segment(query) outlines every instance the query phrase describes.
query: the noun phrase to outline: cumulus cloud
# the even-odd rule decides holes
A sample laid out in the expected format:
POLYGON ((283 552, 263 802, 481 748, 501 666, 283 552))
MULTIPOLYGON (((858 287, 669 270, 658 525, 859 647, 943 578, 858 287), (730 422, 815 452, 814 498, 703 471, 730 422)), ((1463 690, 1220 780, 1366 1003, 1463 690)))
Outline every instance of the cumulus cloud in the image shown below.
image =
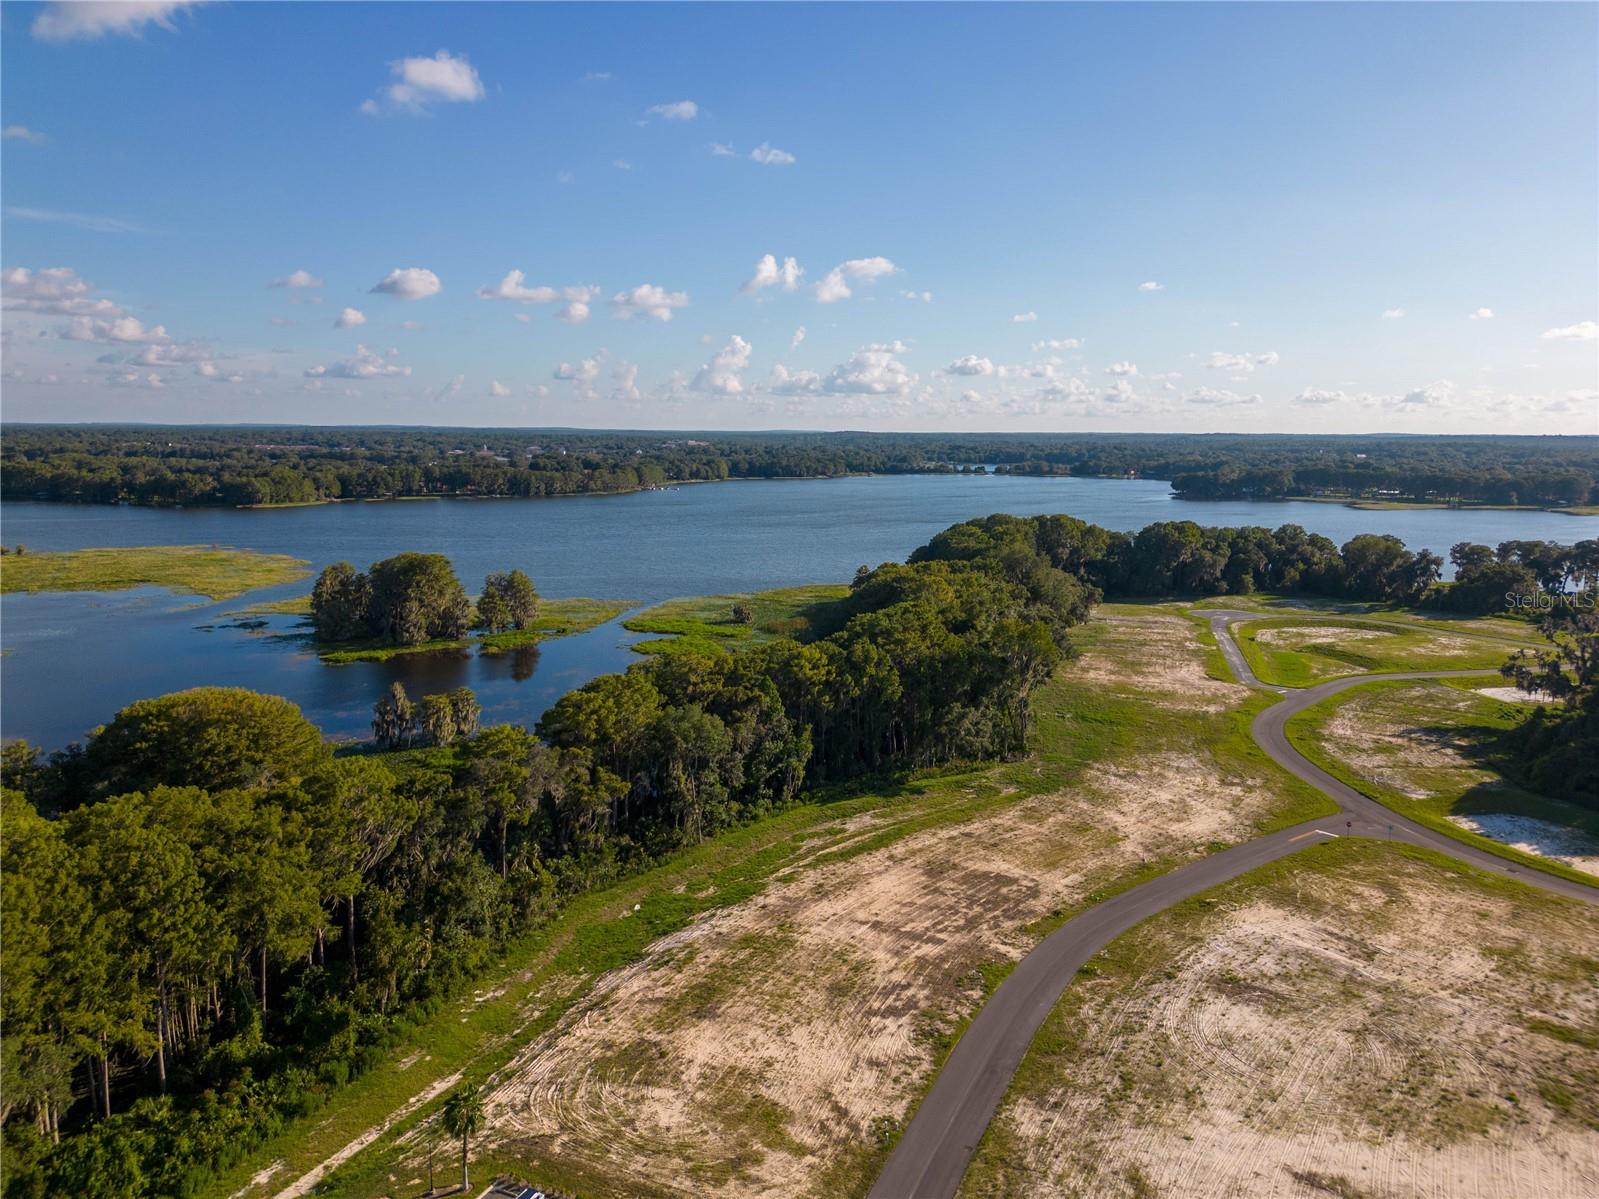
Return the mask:
MULTIPOLYGON (((547 286, 525 287, 523 271, 511 270, 498 284, 481 286, 476 293, 480 299, 503 300, 526 304, 543 304, 565 301, 556 314, 559 318, 570 323, 581 323, 589 318, 591 302, 598 296, 600 288, 587 285, 581 285, 558 288, 547 286)), ((518 314, 518 319, 526 320, 525 316, 518 314)))
POLYGON ((655 105, 646 110, 647 115, 659 117, 664 120, 684 122, 693 120, 699 115, 699 106, 694 100, 685 100, 655 105))
POLYGON ((738 395, 743 393, 742 371, 747 368, 752 350, 751 344, 735 334, 725 347, 715 353, 708 362, 701 367, 689 385, 692 390, 721 395, 738 395))
POLYGON ((902 289, 899 294, 905 299, 917 302, 930 303, 933 301, 933 292, 925 290, 921 291, 902 289))
POLYGON ((366 323, 367 319, 362 312, 352 307, 344 307, 334 322, 334 328, 344 329, 357 327, 366 323))
POLYGON ((1276 365, 1280 360, 1280 355, 1274 351, 1255 353, 1230 353, 1217 351, 1211 353, 1206 361, 1206 365, 1211 368, 1227 370, 1243 374, 1253 373, 1257 368, 1276 365))
POLYGON ((764 165, 792 165, 797 161, 796 156, 791 153, 772 146, 764 141, 761 145, 752 150, 749 156, 751 160, 764 165))
POLYGON ((1011 319, 1013 323, 1034 323, 1039 319, 1038 314, 1034 311, 1029 311, 1013 315, 1011 319))
POLYGON ((853 294, 849 284, 851 280, 867 282, 873 281, 883 276, 896 273, 899 269, 894 263, 885 257, 873 257, 848 260, 834 267, 815 287, 816 299, 821 303, 832 303, 848 298, 853 294))
POLYGON ((1382 319, 1402 319, 1406 314, 1404 309, 1395 307, 1384 310, 1381 314, 1382 319))
POLYGON ((439 293, 442 287, 439 277, 430 269, 414 267, 394 270, 369 290, 373 293, 390 295, 403 300, 412 301, 430 297, 439 293))
POLYGON ((729 157, 735 157, 738 153, 732 145, 718 142, 712 142, 709 146, 709 151, 712 156, 729 157))
POLYGON ((1481 307, 1468 314, 1468 319, 1475 320, 1486 320, 1494 318, 1494 312, 1489 308, 1485 307, 1481 307))
POLYGON ((1540 335, 1543 340, 1558 341, 1592 341, 1599 337, 1599 324, 1593 321, 1583 321, 1572 325, 1547 330, 1540 335))
POLYGON ((944 368, 946 374, 958 376, 986 376, 995 374, 995 366, 989 358, 969 354, 953 361, 944 368))
POLYGON ((202 0, 69 0, 55 0, 43 7, 32 23, 31 30, 34 37, 44 41, 59 42, 96 39, 106 35, 137 36, 150 24, 171 32, 176 30, 170 18, 178 12, 197 6, 202 0))
POLYGON ((353 379, 367 379, 385 377, 408 377, 411 373, 411 368, 386 361, 383 356, 363 345, 358 344, 354 355, 349 359, 325 365, 314 366, 305 370, 306 378, 318 379, 323 377, 353 379))
POLYGON ((113 375, 108 380, 113 386, 132 387, 155 390, 165 388, 166 385, 161 376, 154 372, 142 372, 130 370, 113 375))
POLYGON ((390 111, 418 114, 426 112, 432 103, 473 102, 484 99, 485 91, 478 73, 465 56, 456 56, 440 49, 433 57, 406 57, 389 63, 393 81, 380 92, 377 99, 367 99, 360 108, 371 116, 390 111))
POLYGON ((1150 280, 1139 284, 1137 290, 1141 292, 1157 292, 1165 289, 1165 285, 1157 281, 1150 280))
POLYGON ((1293 403, 1310 406, 1323 406, 1356 402, 1361 398, 1340 390, 1309 388, 1298 393, 1293 399, 1293 403))
POLYGON ((872 395, 905 395, 914 385, 918 378, 895 356, 905 348, 902 342, 869 345, 858 350, 846 361, 833 369, 822 384, 824 390, 836 394, 872 395))
POLYGON ((1107 367, 1105 373, 1120 379, 1129 378, 1138 375, 1138 367, 1133 363, 1126 361, 1119 361, 1107 367))
POLYGON ((0 140, 18 140, 37 145, 45 143, 47 139, 44 134, 22 125, 9 125, 0 130, 0 140))
POLYGON ((270 286, 276 288, 288 288, 292 289, 311 288, 319 288, 323 286, 323 280, 315 276, 307 270, 299 269, 280 279, 273 281, 270 286))
POLYGON ((626 172, 630 172, 633 168, 631 163, 622 159, 615 159, 612 164, 615 169, 626 172))
POLYGON ((745 294, 755 293, 767 287, 779 286, 786 291, 795 291, 804 272, 794 257, 786 257, 780 265, 775 255, 765 254, 756 264, 752 276, 741 285, 740 291, 745 294))
POLYGON ((79 276, 72 267, 56 267, 33 270, 21 266, 0 271, 0 305, 9 310, 24 311, 52 315, 82 315, 108 318, 125 315, 119 306, 103 298, 90 298, 96 287, 79 276))
POLYGON ((1074 350, 1080 348, 1082 344, 1081 338, 1061 338, 1059 339, 1046 339, 1034 342, 1031 347, 1032 352, 1037 353, 1048 351, 1059 351, 1074 350))
POLYGON ((636 317, 668 322, 672 319, 674 310, 685 306, 690 302, 687 292, 669 292, 655 284, 642 284, 630 290, 617 293, 610 301, 613 313, 617 319, 630 320, 636 317))
POLYGON ((816 372, 803 370, 791 371, 780 363, 773 366, 768 390, 774 394, 787 396, 812 395, 820 393, 822 389, 822 379, 816 372))
POLYGON ((1433 408, 1443 406, 1455 397, 1456 389, 1452 381, 1440 380, 1412 390, 1398 397, 1385 400, 1390 406, 1426 407, 1433 408))
POLYGON ((791 339, 790 346, 790 351, 797 349, 807 336, 807 331, 806 327, 802 325, 797 328, 791 339))
POLYGON ((510 396, 511 389, 497 380, 491 380, 489 387, 489 396, 496 398, 504 398, 510 396))
POLYGON ((75 316, 61 336, 68 340, 99 343, 148 344, 166 343, 172 340, 163 325, 146 328, 140 320, 129 314, 108 320, 87 316, 75 316))

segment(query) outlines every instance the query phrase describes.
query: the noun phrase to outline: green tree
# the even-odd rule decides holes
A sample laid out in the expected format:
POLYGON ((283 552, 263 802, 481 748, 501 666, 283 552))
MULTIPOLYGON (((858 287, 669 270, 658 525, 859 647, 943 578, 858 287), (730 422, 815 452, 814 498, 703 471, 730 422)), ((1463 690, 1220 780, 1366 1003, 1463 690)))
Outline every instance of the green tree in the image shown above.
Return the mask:
POLYGON ((735 603, 732 607, 731 612, 732 620, 738 624, 748 626, 753 625, 755 621, 755 611, 752 605, 743 601, 735 603))
POLYGON ((465 634, 470 624, 471 604, 447 558, 439 554, 403 553, 373 564, 369 571, 371 623, 376 635, 399 644, 414 644, 434 639, 458 639, 465 634))
POLYGON ((477 732, 482 710, 472 690, 466 686, 451 690, 448 694, 457 736, 461 738, 470 738, 477 732))
POLYGON ((417 724, 417 712, 402 683, 395 681, 391 686, 391 690, 374 705, 373 737, 382 748, 398 748, 407 745, 415 735, 417 724))
POLYGON ((341 561, 324 569, 318 578, 311 595, 311 613, 318 640, 334 642, 365 638, 373 635, 371 623, 371 585, 368 576, 358 572, 347 562, 341 561))
POLYGON ((508 628, 525 629, 531 626, 537 618, 539 598, 530 578, 520 570, 489 574, 478 602, 479 624, 492 633, 508 628))
POLYGON ((468 1192, 470 1185, 468 1170, 469 1138, 481 1129, 485 1114, 483 1099, 478 1091, 468 1086, 463 1086, 452 1092, 446 1099, 441 1112, 441 1122, 447 1135, 460 1138, 461 1144, 461 1192, 468 1192))
POLYGON ((425 695, 418 706, 418 724, 423 732, 434 745, 447 746, 453 743, 457 736, 457 728, 454 705, 448 694, 425 695))
POLYGON ((201 687, 131 704, 90 738, 84 767, 96 778, 95 790, 101 795, 160 786, 201 786, 210 790, 263 787, 293 783, 326 763, 332 755, 318 729, 305 719, 297 706, 282 698, 231 687, 201 687))

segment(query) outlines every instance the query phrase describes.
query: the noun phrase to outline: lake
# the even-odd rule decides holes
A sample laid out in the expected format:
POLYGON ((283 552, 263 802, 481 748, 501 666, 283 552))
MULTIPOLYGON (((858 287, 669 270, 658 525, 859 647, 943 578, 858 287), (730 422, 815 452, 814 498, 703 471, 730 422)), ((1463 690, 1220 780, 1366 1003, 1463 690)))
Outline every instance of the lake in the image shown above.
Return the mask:
MULTIPOLYGON (((1117 530, 1134 530, 1157 520, 1190 519, 1206 525, 1301 525, 1340 544, 1361 532, 1389 533, 1443 555, 1460 540, 1550 539, 1566 543, 1599 536, 1599 518, 1530 511, 1357 510, 1332 503, 1176 501, 1163 481, 907 475, 823 480, 740 481, 620 495, 534 500, 432 500, 354 503, 268 510, 142 508, 15 503, 0 505, 0 540, 38 550, 165 544, 219 544, 294 555, 321 567, 345 559, 360 567, 405 549, 446 553, 473 594, 489 571, 521 567, 546 597, 591 596, 654 603, 669 598, 849 579, 858 565, 901 559, 949 524, 992 513, 1064 513, 1117 530)), ((286 696, 331 737, 368 736, 372 704, 397 679, 415 696, 464 685, 477 692, 487 720, 533 722, 561 693, 639 659, 627 647, 638 638, 615 622, 517 654, 486 656, 463 652, 403 656, 385 663, 323 664, 310 652, 293 618, 273 617, 251 630, 229 615, 253 602, 305 594, 308 580, 219 603, 150 588, 127 592, 9 595, 0 600, 0 733, 55 749, 79 738, 133 700, 199 685, 234 685, 286 696)))

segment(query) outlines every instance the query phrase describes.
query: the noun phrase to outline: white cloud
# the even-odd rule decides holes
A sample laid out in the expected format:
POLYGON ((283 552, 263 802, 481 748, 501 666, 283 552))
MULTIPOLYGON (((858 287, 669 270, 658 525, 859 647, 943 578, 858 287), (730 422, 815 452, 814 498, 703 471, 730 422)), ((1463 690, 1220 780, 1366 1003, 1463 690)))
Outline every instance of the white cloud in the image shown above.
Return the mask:
MULTIPOLYGON (((547 286, 528 287, 524 285, 524 272, 512 269, 497 285, 480 287, 476 293, 479 298, 489 300, 504 300, 525 304, 543 304, 565 301, 557 313, 558 318, 571 323, 581 323, 589 318, 591 302, 599 295, 600 288, 588 285, 581 285, 558 288, 547 286)), ((527 320, 525 316, 518 314, 518 319, 527 320)))
POLYGON ((344 307, 335 320, 334 328, 346 329, 364 325, 367 320, 366 316, 360 311, 352 307, 344 307))
POLYGON ((1206 361, 1206 365, 1211 368, 1228 370, 1244 374, 1250 374, 1260 367, 1277 365, 1281 356, 1275 351, 1256 353, 1229 353, 1217 351, 1211 353, 1206 361))
POLYGON ((1157 292, 1165 289, 1165 284, 1151 280, 1139 284, 1137 290, 1141 292, 1157 292))
POLYGON ((790 345, 790 351, 796 350, 805 339, 807 334, 806 327, 802 325, 798 327, 792 337, 790 345))
POLYGON ((927 290, 921 291, 902 289, 899 294, 905 299, 917 302, 930 303, 933 301, 933 293, 927 290))
POLYGON ((640 400, 640 392, 637 384, 638 368, 636 364, 620 363, 612 371, 612 379, 613 387, 610 399, 616 401, 635 403, 640 400))
POLYGON ((713 156, 728 157, 733 157, 738 153, 732 145, 723 143, 714 142, 709 144, 709 151, 713 156))
POLYGON ((89 298, 96 286, 78 276, 74 268, 64 267, 43 268, 36 271, 21 266, 0 271, 0 302, 5 309, 55 315, 84 315, 108 318, 124 315, 124 310, 109 300, 89 298))
POLYGON ((1188 393, 1185 398, 1186 402, 1194 405, 1224 407, 1255 405, 1261 402, 1261 397, 1257 394, 1242 395, 1223 389, 1218 389, 1202 386, 1188 393))
POLYGON ((394 269, 382 280, 370 289, 372 293, 387 294, 403 300, 417 300, 438 294, 442 286, 439 276, 427 268, 414 268, 394 269))
POLYGON ((751 160, 764 165, 792 165, 797 161, 796 157, 791 153, 772 146, 764 141, 761 145, 752 150, 749 156, 751 160))
POLYGON ((1402 319, 1406 314, 1405 309, 1396 307, 1384 310, 1381 314, 1382 319, 1402 319))
POLYGON ((1011 319, 1013 323, 1034 323, 1039 319, 1038 314, 1034 311, 1025 312, 1013 315, 1011 319))
POLYGON ((707 363, 701 367, 690 384, 692 390, 730 396, 742 394, 744 390, 741 373, 748 365, 752 350, 751 344, 735 334, 725 347, 715 353, 707 363))
POLYGON ((918 377, 894 356, 905 348, 902 342, 866 346, 856 351, 848 361, 837 366, 830 372, 823 384, 824 391, 836 394, 884 395, 904 395, 914 386, 918 377))
POLYGON ((511 389, 497 380, 491 380, 489 387, 489 395, 496 398, 504 398, 510 396, 511 389))
POLYGON ((34 19, 31 30, 34 37, 46 41, 92 40, 110 34, 137 36, 146 25, 153 24, 170 32, 176 30, 169 18, 174 14, 197 5, 201 0, 57 0, 44 6, 34 19))
POLYGON ((1334 390, 1314 388, 1307 388, 1293 397, 1293 403, 1310 406, 1320 406, 1359 402, 1363 399, 1340 390, 1334 390))
POLYGON ((1475 320, 1486 320, 1494 318, 1494 313, 1490 308, 1484 307, 1480 307, 1468 315, 1468 319, 1475 320))
POLYGON ((1082 344, 1081 338, 1062 338, 1060 339, 1046 339, 1034 342, 1031 347, 1032 352, 1074 350, 1080 348, 1082 344))
POLYGON ((1119 361, 1107 367, 1105 373, 1120 379, 1129 378, 1138 375, 1138 367, 1133 363, 1126 361, 1119 361))
POLYGON ((1441 380, 1413 390, 1399 397, 1386 397, 1384 402, 1390 406, 1399 405, 1415 407, 1440 407, 1455 397, 1456 390, 1455 385, 1448 380, 1441 380))
POLYGON ((1593 321, 1583 321, 1569 326, 1549 329, 1540 336, 1544 340, 1592 341, 1599 337, 1599 324, 1593 321))
POLYGON ((10 218, 36 222, 65 224, 95 232, 144 234, 150 231, 139 224, 119 218, 90 214, 17 206, 7 206, 4 214, 10 218))
POLYGON ((849 280, 872 281, 883 276, 896 273, 899 269, 893 262, 881 256, 848 260, 833 268, 815 287, 816 299, 822 303, 831 303, 848 298, 853 294, 849 285, 849 280))
POLYGON ((552 377, 559 380, 590 382, 599 376, 600 368, 600 359, 597 354, 595 357, 584 359, 575 364, 563 362, 554 369, 552 377))
POLYGON ((364 379, 399 376, 406 377, 411 374, 411 368, 387 362, 383 356, 358 343, 355 353, 350 359, 326 365, 320 365, 309 368, 304 372, 306 377, 315 379, 324 377, 354 379, 364 379))
POLYGON ((790 396, 819 394, 822 389, 822 378, 815 372, 802 370, 791 371, 779 362, 773 366, 769 389, 773 394, 790 396))
POLYGON ((557 172, 556 181, 562 185, 570 185, 575 183, 575 174, 569 170, 561 170, 557 172))
POLYGON ((270 324, 279 327, 294 327, 299 323, 292 319, 280 316, 272 316, 268 318, 270 324))
POLYGON ((369 98, 360 108, 371 116, 387 110, 416 114, 425 113, 431 103, 474 102, 484 98, 485 91, 478 73, 465 56, 456 56, 440 49, 433 57, 408 57, 390 62, 389 66, 393 81, 378 94, 384 103, 369 98))
POLYGON ((20 140, 34 145, 43 144, 47 141, 46 135, 22 125, 9 125, 0 130, 0 140, 20 140))
POLYGON ((631 172, 633 168, 631 163, 622 159, 617 159, 612 162, 613 167, 618 170, 626 172, 631 172))
POLYGON ((113 386, 134 387, 155 390, 165 388, 166 384, 158 374, 154 372, 143 373, 129 370, 112 376, 109 381, 113 386))
POLYGON ((170 342, 171 338, 162 325, 146 328, 141 321, 129 314, 108 320, 87 316, 73 316, 70 326, 62 335, 67 340, 101 343, 154 344, 170 342))
POLYGON ((987 376, 995 373, 995 366, 989 358, 969 354, 953 361, 945 367, 945 374, 960 376, 987 376))
POLYGON ((794 257, 786 257, 780 265, 773 254, 765 254, 756 264, 753 275, 741 285, 740 291, 746 294, 752 294, 766 287, 779 286, 786 291, 795 291, 804 272, 794 257))
POLYGON ((665 120, 686 122, 694 120, 699 115, 699 107, 696 102, 687 99, 674 102, 655 105, 646 110, 647 115, 657 116, 665 120))
POLYGON ((315 276, 307 270, 299 269, 280 279, 273 281, 270 286, 276 288, 288 288, 292 289, 311 288, 319 288, 323 286, 323 280, 315 276))
POLYGON ((651 284, 642 284, 630 290, 617 293, 610 301, 614 317, 628 321, 636 316, 663 321, 671 321, 674 310, 685 306, 690 302, 687 292, 669 292, 659 286, 651 284))

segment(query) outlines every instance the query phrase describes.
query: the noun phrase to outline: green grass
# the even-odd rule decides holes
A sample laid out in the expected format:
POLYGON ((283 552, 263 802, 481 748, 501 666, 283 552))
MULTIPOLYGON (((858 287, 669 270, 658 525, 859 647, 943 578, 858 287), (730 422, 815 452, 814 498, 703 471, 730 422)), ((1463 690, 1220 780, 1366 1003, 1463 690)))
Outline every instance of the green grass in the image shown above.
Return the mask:
POLYGON ((528 629, 479 634, 465 638, 432 640, 411 645, 397 645, 385 642, 328 643, 319 646, 318 651, 322 662, 335 665, 363 661, 383 661, 407 654, 478 648, 482 653, 493 654, 555 638, 584 632, 614 618, 634 605, 631 601, 582 598, 541 600, 539 616, 528 629))
POLYGON ((1526 866, 1592 885, 1595 877, 1550 858, 1528 853, 1461 827, 1447 818, 1501 813, 1525 816, 1581 831, 1599 842, 1599 813, 1522 789, 1502 776, 1506 763, 1499 748, 1501 736, 1525 716, 1522 707, 1435 682, 1403 680, 1371 683, 1349 689, 1290 718, 1285 729, 1292 745, 1313 763, 1350 786, 1401 815, 1465 843, 1526 866), (1361 774, 1336 756, 1328 741, 1327 726, 1355 704, 1379 706, 1384 723, 1404 725, 1411 738, 1438 737, 1464 744, 1465 761, 1458 767, 1397 767, 1411 787, 1427 792, 1421 799, 1361 774), (1457 697, 1468 696, 1463 706, 1457 697))
MULTIPOLYGON (((511 948, 479 984, 505 987, 504 993, 479 1004, 451 1003, 413 1029, 402 1050, 335 1096, 324 1117, 294 1124, 217 1184, 219 1193, 236 1191, 265 1162, 282 1157, 287 1167, 274 1178, 275 1190, 379 1122, 431 1081, 463 1068, 474 1083, 484 1080, 583 997, 604 972, 639 960, 652 942, 714 908, 745 901, 762 891, 774 874, 855 858, 921 831, 963 823, 1032 796, 1057 793, 1082 781, 1103 761, 1144 756, 1152 747, 1195 748, 1214 755, 1219 769, 1266 779, 1275 801, 1257 823, 1261 832, 1336 810, 1320 793, 1279 770, 1248 738, 1248 721, 1270 697, 1253 697, 1246 708, 1229 712, 1168 711, 1143 703, 1137 693, 1075 683, 1068 666, 1035 694, 1032 753, 1017 762, 923 773, 904 781, 810 796, 805 803, 752 825, 730 830, 646 873, 573 901, 551 925, 511 948), (847 833, 842 821, 867 811, 877 812, 883 825, 868 837, 847 833), (397 1063, 415 1049, 427 1056, 402 1072, 397 1063)), ((438 1109, 437 1100, 406 1119, 324 1183, 325 1194, 356 1197, 390 1193, 414 1174, 400 1171, 396 1139, 438 1109)), ((540 1184, 577 1194, 616 1189, 545 1153, 530 1162, 528 1145, 478 1155, 474 1171, 486 1179, 494 1170, 523 1175, 535 1170, 540 1184)), ((890 1150, 897 1128, 836 1163, 837 1193, 862 1191, 890 1150)), ((1176 859, 1139 865, 1095 880, 1100 898, 1179 863, 1176 859)), ((993 963, 982 972, 985 993, 998 984, 1009 964, 993 963)), ((940 1055, 957 1039, 963 1019, 941 1032, 940 1055)), ((1074 634, 1084 645, 1096 640, 1101 630, 1091 625, 1074 634)), ((1038 935, 1070 914, 1062 910, 1028 933, 1038 935)), ((1080 831, 1084 840, 1112 835, 1090 824, 1080 831)), ((738 1115, 759 1124, 769 1112, 738 1115)))
POLYGON ((1464 644, 1445 650, 1439 643, 1439 637, 1452 635, 1449 631, 1387 623, 1338 619, 1305 620, 1293 617, 1275 617, 1234 625, 1234 635, 1250 667, 1263 682, 1298 688, 1354 674, 1419 670, 1496 669, 1516 650, 1516 644, 1473 637, 1460 639, 1464 644), (1306 635, 1296 646, 1259 640, 1261 632, 1279 629, 1303 629, 1306 635), (1339 629, 1355 630, 1364 635, 1357 639, 1340 639, 1339 629))
POLYGON ((658 640, 640 642, 632 648, 642 653, 720 652, 712 646, 718 641, 761 644, 784 636, 804 640, 830 631, 832 614, 828 610, 833 602, 849 594, 849 588, 841 584, 815 584, 756 592, 684 598, 667 601, 624 621, 624 626, 630 630, 681 639, 690 644, 680 648, 666 648, 669 642, 658 640), (734 604, 748 603, 754 611, 753 624, 736 623, 731 615, 734 604))
POLYGON ((291 557, 216 546, 190 545, 82 549, 68 552, 32 552, 0 556, 0 592, 116 591, 145 586, 159 586, 175 592, 201 595, 213 600, 230 599, 253 590, 287 583, 308 577, 308 562, 291 557))
MULTIPOLYGON (((1358 931, 1358 922, 1349 912, 1333 909, 1312 884, 1317 879, 1389 893, 1400 906, 1412 880, 1449 886, 1465 912, 1487 897, 1509 901, 1545 928, 1560 928, 1575 910, 1573 903, 1429 851, 1398 843, 1344 838, 1315 844, 1164 910, 1119 936, 1091 959, 1061 998, 1032 1042, 973 1158, 959 1192, 963 1196, 1031 1194, 1042 1183, 1030 1166, 1032 1145, 1023 1140, 1009 1114, 1019 1102, 1043 1103, 1064 1087, 1090 1085, 1092 1062, 1112 1053, 1119 1084, 1095 1095, 1109 1140, 1129 1124, 1160 1125, 1167 1110, 1180 1117, 1204 1096, 1189 1092, 1152 1033, 1148 1054, 1120 1042, 1105 1022, 1121 1010, 1120 998, 1173 976, 1171 963, 1218 931, 1227 914, 1257 904, 1305 910, 1345 931, 1358 931)), ((1458 1096, 1454 1108, 1409 1102, 1374 1087, 1358 1095, 1375 1127, 1396 1125, 1422 1138, 1463 1139, 1479 1120, 1520 1122, 1516 1103, 1504 1098, 1485 1102, 1458 1096)), ((1563 1025, 1530 1030, 1574 1044, 1585 1044, 1590 1031, 1563 1025)), ((1091 1155, 1103 1141, 1089 1134, 1082 1151, 1091 1155)), ((1383 904, 1368 918, 1379 924, 1391 918, 1383 904)), ((1546 967, 1558 974, 1567 954, 1546 967)))
POLYGON ((306 595, 281 600, 258 602, 230 612, 229 615, 244 616, 288 615, 309 616, 311 596, 306 595))

